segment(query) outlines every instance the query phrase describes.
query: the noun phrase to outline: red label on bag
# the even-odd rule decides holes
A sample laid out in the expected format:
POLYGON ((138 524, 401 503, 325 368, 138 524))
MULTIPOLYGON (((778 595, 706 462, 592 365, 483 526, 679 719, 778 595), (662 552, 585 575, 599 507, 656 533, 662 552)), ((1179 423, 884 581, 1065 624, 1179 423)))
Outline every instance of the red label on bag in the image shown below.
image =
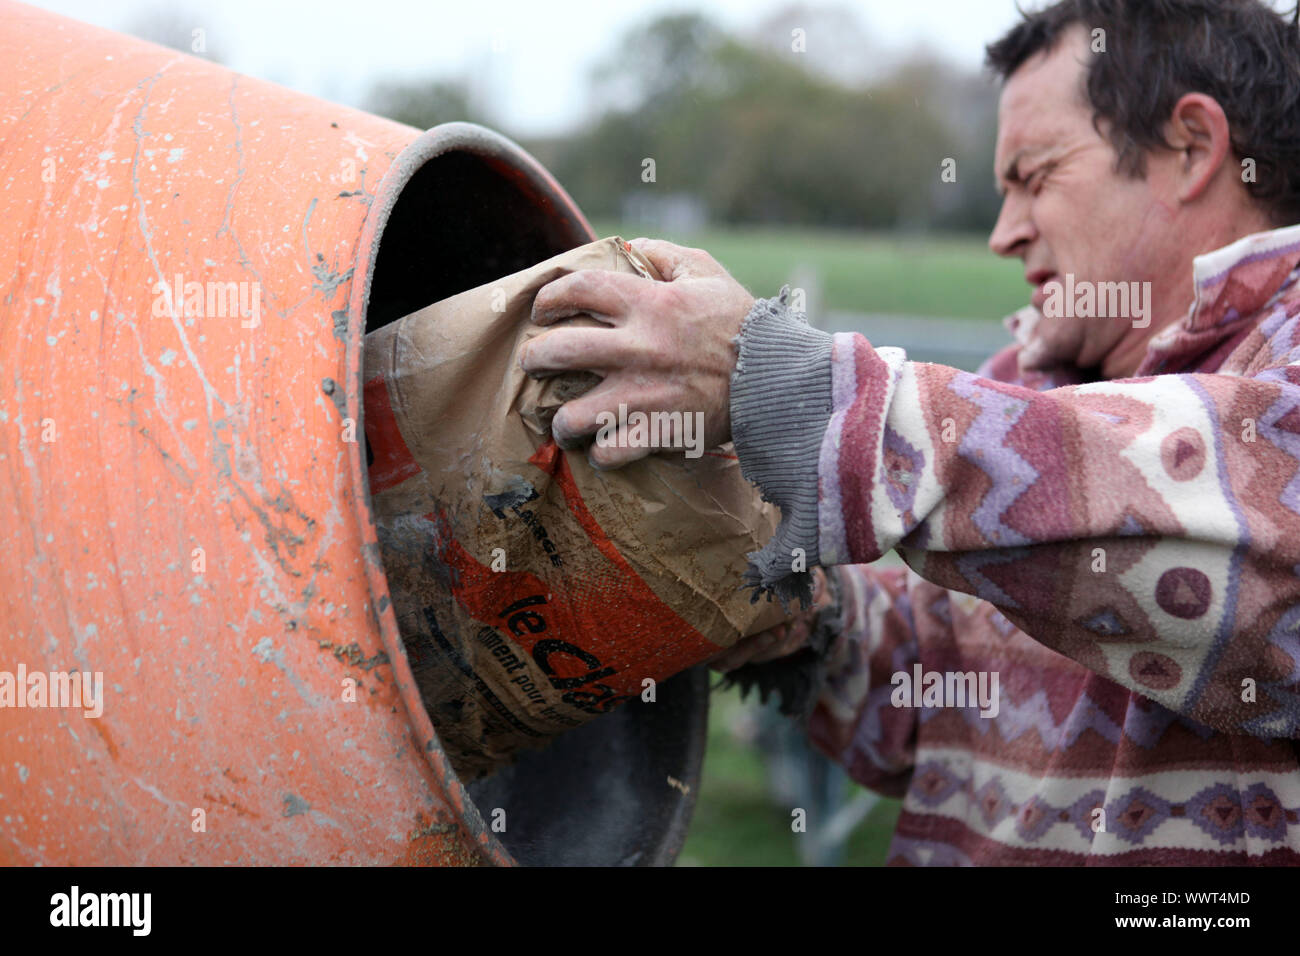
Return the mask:
POLYGON ((605 567, 575 582, 562 575, 554 585, 530 572, 491 571, 448 535, 447 517, 431 513, 427 517, 439 526, 439 559, 454 570, 451 590, 458 604, 474 619, 501 629, 511 640, 530 655, 555 688, 566 692, 563 700, 581 709, 601 714, 620 701, 641 692, 643 678, 664 679, 715 654, 718 649, 654 593, 619 552, 585 506, 563 453, 549 439, 530 459, 530 463, 547 473, 561 490, 571 514, 606 561, 605 567))
POLYGON ((392 409, 387 384, 383 376, 377 376, 364 384, 363 388, 365 407, 364 428, 370 449, 375 457, 368 470, 371 493, 376 494, 397 485, 420 472, 420 467, 415 461, 398 428, 392 409))

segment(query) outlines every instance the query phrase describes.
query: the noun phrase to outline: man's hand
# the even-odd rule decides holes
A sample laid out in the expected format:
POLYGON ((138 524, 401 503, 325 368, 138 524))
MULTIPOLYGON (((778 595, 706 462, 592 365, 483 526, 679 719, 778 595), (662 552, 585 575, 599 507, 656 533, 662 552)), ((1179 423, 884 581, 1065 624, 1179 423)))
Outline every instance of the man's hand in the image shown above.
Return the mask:
POLYGON ((709 661, 710 668, 721 673, 726 673, 746 664, 767 662, 795 653, 805 645, 811 632, 817 613, 830 604, 832 600, 824 571, 819 567, 813 567, 813 605, 796 613, 793 619, 741 640, 709 661))
MULTIPOLYGON (((730 440, 730 378, 737 359, 736 335, 756 300, 707 253, 660 240, 636 239, 630 244, 654 264, 666 281, 656 283, 636 276, 598 270, 581 270, 544 285, 534 301, 532 320, 544 326, 575 315, 588 314, 608 327, 552 329, 534 338, 521 349, 520 364, 534 378, 584 369, 603 376, 603 383, 561 407, 552 421, 552 433, 561 448, 577 448, 598 431, 600 412, 618 413, 620 404, 632 411, 704 413, 704 447, 714 447, 730 440)), ((655 449, 625 446, 619 441, 593 444, 588 457, 597 468, 617 468, 643 457, 655 449)))

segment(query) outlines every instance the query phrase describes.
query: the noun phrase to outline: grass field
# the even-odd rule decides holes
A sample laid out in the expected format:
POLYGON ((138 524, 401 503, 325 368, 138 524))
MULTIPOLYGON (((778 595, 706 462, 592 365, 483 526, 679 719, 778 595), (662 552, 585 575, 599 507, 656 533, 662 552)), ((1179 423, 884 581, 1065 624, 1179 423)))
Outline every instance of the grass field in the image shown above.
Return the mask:
POLYGON ((1026 304, 1029 290, 1023 279, 1023 265, 1017 260, 1002 260, 991 253, 980 236, 943 236, 904 238, 880 234, 801 230, 753 229, 713 229, 677 236, 615 221, 601 220, 592 223, 599 236, 620 235, 627 239, 645 235, 707 250, 758 298, 772 296, 804 266, 817 270, 823 282, 824 307, 831 310, 996 320, 1026 304))
MULTIPOLYGON (((790 809, 768 799, 764 766, 757 747, 738 741, 732 730, 738 712, 754 706, 753 698, 743 702, 736 691, 714 691, 710 703, 709 742, 703 770, 703 780, 689 834, 677 866, 706 865, 755 866, 795 866, 800 864, 795 841, 806 837, 792 833, 790 809)), ((866 819, 856 827, 847 841, 842 866, 882 866, 899 810, 899 800, 881 799, 866 819)), ((846 788, 849 796, 861 789, 851 784, 846 788)))

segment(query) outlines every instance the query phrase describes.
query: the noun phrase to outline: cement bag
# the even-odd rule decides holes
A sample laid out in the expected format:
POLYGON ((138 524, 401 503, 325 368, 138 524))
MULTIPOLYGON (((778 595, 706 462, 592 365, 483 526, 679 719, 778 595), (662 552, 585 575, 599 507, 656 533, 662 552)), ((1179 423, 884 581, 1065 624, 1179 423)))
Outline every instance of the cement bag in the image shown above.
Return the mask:
MULTIPOLYGON (((741 590, 747 554, 764 545, 780 517, 746 480, 730 445, 687 459, 681 451, 664 453, 613 472, 595 472, 582 452, 565 453, 550 438, 549 423, 557 407, 599 381, 589 372, 534 382, 517 365, 521 343, 543 331, 529 322, 534 297, 543 285, 574 270, 610 269, 660 280, 652 265, 619 238, 607 238, 552 258, 524 271, 436 303, 367 335, 365 343, 365 430, 371 454, 370 482, 382 553, 400 629, 427 709, 458 774, 468 780, 492 771, 524 747, 537 747, 636 696, 660 681, 781 620, 780 608, 741 590)), ((596 325, 588 316, 566 321, 596 325)))

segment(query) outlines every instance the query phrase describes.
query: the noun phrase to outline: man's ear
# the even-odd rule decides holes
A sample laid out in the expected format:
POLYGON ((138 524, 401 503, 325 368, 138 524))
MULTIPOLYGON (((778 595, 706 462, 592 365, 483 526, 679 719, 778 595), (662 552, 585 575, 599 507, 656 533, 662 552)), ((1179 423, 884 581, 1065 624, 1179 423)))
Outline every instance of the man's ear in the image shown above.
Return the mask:
POLYGON ((1222 166, 1229 153, 1231 145, 1229 125, 1223 109, 1215 99, 1203 93, 1189 93, 1182 96, 1175 105, 1166 128, 1165 141, 1181 154, 1178 170, 1178 198, 1183 202, 1192 202, 1204 193, 1222 166))

